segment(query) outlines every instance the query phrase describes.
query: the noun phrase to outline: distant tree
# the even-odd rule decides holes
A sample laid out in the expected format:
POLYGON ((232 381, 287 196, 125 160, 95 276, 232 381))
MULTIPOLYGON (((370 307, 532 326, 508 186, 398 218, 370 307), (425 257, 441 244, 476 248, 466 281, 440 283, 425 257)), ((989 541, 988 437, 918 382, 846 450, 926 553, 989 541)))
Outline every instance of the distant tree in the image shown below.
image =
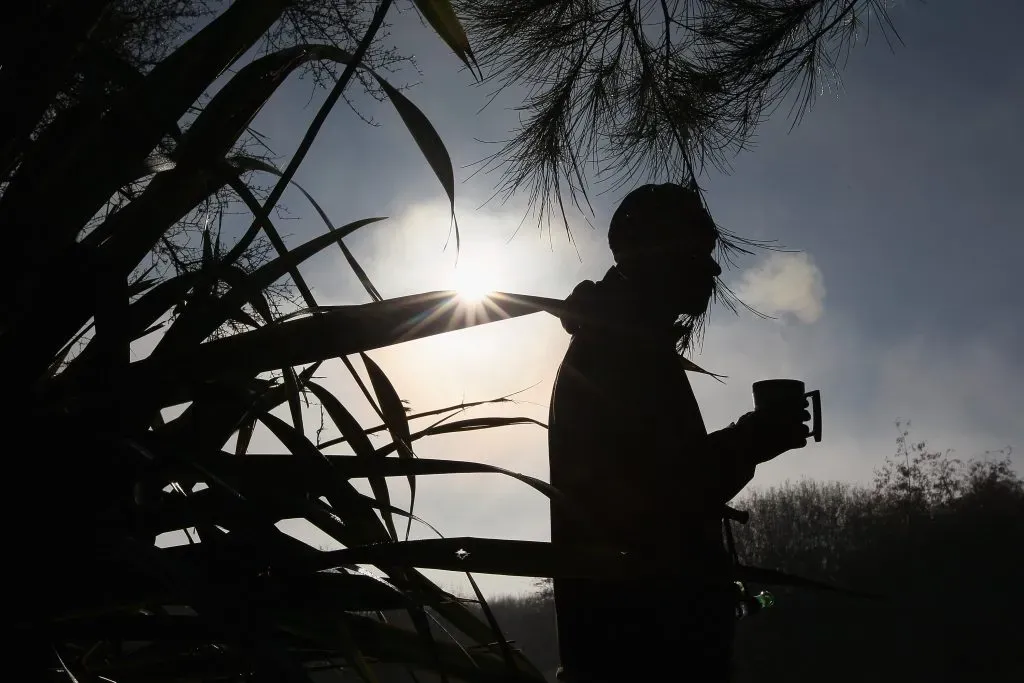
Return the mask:
POLYGON ((965 462, 952 456, 953 450, 940 451, 929 448, 927 441, 917 441, 910 438, 911 421, 896 421, 898 432, 896 454, 887 457, 882 465, 875 470, 875 491, 885 505, 907 512, 930 513, 949 508, 958 502, 975 502, 984 497, 1017 492, 1024 483, 1015 472, 1010 457, 1012 448, 986 452, 984 459, 973 458, 965 462))
MULTIPOLYGON (((899 683, 922 680, 940 683, 979 679, 1022 680, 1024 663, 1017 644, 1024 638, 1024 626, 1018 616, 1024 609, 1014 548, 1024 545, 1024 482, 1014 470, 1007 450, 962 462, 911 439, 909 422, 901 422, 896 451, 879 466, 877 488, 807 479, 762 491, 750 491, 735 504, 751 513, 750 523, 735 528, 743 562, 884 594, 884 601, 859 599, 833 593, 769 586, 777 598, 777 606, 738 623, 735 682, 872 681, 899 683), (910 508, 914 524, 904 524, 908 496, 916 507, 910 508)), ((507 636, 547 673, 558 665, 550 581, 541 579, 532 595, 490 600, 507 636)), ((401 680, 397 674, 381 683, 401 680)))
POLYGON ((862 548, 875 506, 871 495, 864 489, 846 483, 803 480, 765 491, 751 490, 736 504, 751 514, 749 524, 734 528, 742 563, 780 569, 818 580, 833 581, 838 579, 849 555, 862 548))
POLYGON ((888 503, 916 509, 928 509, 948 503, 963 493, 965 482, 962 476, 963 464, 959 459, 951 457, 951 451, 942 452, 928 449, 926 441, 910 441, 910 422, 896 421, 898 431, 896 455, 886 457, 885 462, 875 472, 875 490, 888 503))
POLYGON ((909 423, 901 423, 896 451, 877 470, 874 489, 806 481, 747 495, 738 505, 751 512, 750 524, 736 530, 744 563, 770 567, 884 595, 880 602, 800 589, 773 589, 779 597, 776 607, 739 625, 736 681, 815 681, 903 680, 960 681, 979 677, 1015 680, 1024 675, 1024 663, 1015 644, 1024 638, 1024 627, 1017 616, 1024 607, 1019 591, 1019 568, 1010 549, 1024 545, 1024 482, 1013 468, 1008 450, 963 462, 910 437, 909 423))

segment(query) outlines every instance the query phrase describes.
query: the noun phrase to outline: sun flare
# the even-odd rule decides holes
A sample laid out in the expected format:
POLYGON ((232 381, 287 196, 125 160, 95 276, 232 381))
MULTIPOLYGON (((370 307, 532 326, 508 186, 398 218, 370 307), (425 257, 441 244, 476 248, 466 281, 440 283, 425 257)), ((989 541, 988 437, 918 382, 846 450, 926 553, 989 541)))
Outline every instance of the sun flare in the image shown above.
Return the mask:
POLYGON ((483 299, 494 290, 493 281, 493 273, 489 271, 485 264, 478 261, 474 263, 460 263, 456 268, 453 275, 453 287, 461 299, 469 301, 479 301, 483 299))

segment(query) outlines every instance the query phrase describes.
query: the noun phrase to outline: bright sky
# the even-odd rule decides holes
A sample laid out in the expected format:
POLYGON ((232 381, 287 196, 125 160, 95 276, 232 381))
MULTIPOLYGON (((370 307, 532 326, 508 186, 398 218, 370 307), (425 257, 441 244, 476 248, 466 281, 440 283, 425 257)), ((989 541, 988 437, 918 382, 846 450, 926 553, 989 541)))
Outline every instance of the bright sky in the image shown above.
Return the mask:
MULTIPOLYGON (((897 3, 892 15, 907 44, 891 55, 881 37, 853 53, 842 93, 825 93, 803 124, 791 134, 783 117, 763 127, 757 147, 737 158, 731 176, 712 173, 703 179, 711 210, 720 223, 748 237, 778 240, 800 254, 758 254, 725 275, 750 304, 779 317, 769 322, 716 309, 697 364, 729 376, 724 386, 704 376, 691 377, 709 429, 721 428, 750 408, 749 384, 765 377, 797 377, 823 392, 824 441, 760 467, 752 486, 765 487, 802 476, 870 483, 873 468, 894 450, 897 418, 913 420, 913 435, 965 458, 1010 445, 1024 450, 1024 299, 1015 276, 1024 250, 1020 159, 1024 157, 1024 64, 1017 34, 1024 12, 1017 2, 968 3, 937 0, 929 3, 897 3)), ((517 120, 509 97, 478 114, 490 90, 474 86, 453 55, 409 14, 399 17, 390 38, 416 57, 423 75, 398 75, 393 82, 420 81, 407 93, 437 127, 456 164, 458 214, 464 242, 456 271, 444 193, 388 103, 360 105, 381 124, 371 129, 342 107, 336 111, 297 177, 338 223, 384 214, 391 219, 364 229, 349 243, 385 297, 453 287, 467 272, 479 287, 562 298, 582 279, 600 278, 610 263, 605 241, 609 214, 624 192, 596 197, 592 228, 579 215, 574 223, 575 249, 557 224, 549 234, 528 220, 521 228, 523 200, 479 206, 492 194, 496 176, 471 176, 470 165, 493 150, 475 139, 501 140, 517 120)), ((415 411, 519 392, 523 404, 471 414, 520 414, 545 420, 552 380, 569 340, 557 320, 540 314, 371 353, 415 411)), ((415 511, 446 534, 548 540, 547 500, 523 484, 497 474, 420 478, 415 511)), ((545 432, 525 426, 420 441, 419 456, 478 460, 547 479, 545 432)), ((323 97, 309 98, 309 81, 294 80, 255 122, 277 152, 289 155, 323 97)), ((367 302, 339 252, 327 252, 302 269, 323 304, 367 302)), ((319 233, 323 226, 298 194, 287 194, 284 203, 297 220, 280 222, 292 245, 319 233)), ((366 426, 377 423, 338 363, 324 373, 366 426)), ((477 576, 488 594, 523 590, 530 580, 477 576)), ((465 589, 457 574, 434 573, 442 585, 465 589)), ((404 506, 407 486, 395 479, 392 500, 404 506)), ((253 451, 275 449, 272 439, 258 433, 253 451)))

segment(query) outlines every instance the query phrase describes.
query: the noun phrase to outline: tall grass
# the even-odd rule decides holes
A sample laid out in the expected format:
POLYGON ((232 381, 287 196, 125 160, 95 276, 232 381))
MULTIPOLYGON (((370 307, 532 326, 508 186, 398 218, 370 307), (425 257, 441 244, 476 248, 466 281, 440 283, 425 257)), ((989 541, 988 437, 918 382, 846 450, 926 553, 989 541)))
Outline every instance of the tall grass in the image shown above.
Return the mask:
MULTIPOLYGON (((471 308, 446 291, 384 301, 346 246, 345 238, 384 219, 372 216, 340 226, 307 194, 325 225, 324 233, 288 250, 274 222, 274 207, 354 73, 361 69, 381 87, 455 208, 454 173, 444 143, 412 101, 361 62, 391 4, 383 0, 358 48, 351 53, 330 45, 294 44, 237 64, 281 19, 287 0, 235 0, 145 73, 112 57, 98 78, 118 85, 94 90, 90 98, 54 106, 109 2, 91 0, 62 15, 60 49, 38 50, 32 60, 7 61, 0 77, 5 105, 18 114, 3 132, 0 188, 1 269, 8 287, 0 305, 0 354, 5 366, 3 428, 9 472, 6 500, 9 613, 16 633, 10 663, 34 680, 53 674, 81 681, 308 680, 313 671, 341 666, 372 682, 376 663, 390 662, 473 681, 540 680, 542 675, 505 638, 478 590, 479 613, 428 580, 419 569, 437 568, 538 576, 615 570, 617 554, 558 551, 546 544, 470 538, 409 541, 412 511, 391 505, 388 479, 401 478, 415 492, 417 477, 472 471, 512 476, 557 500, 558 493, 542 482, 483 464, 416 458, 416 440, 430 434, 522 424, 521 417, 453 420, 416 432, 388 376, 365 352, 398 342, 557 307, 557 301, 504 294, 471 308), (345 67, 287 169, 238 152, 248 124, 295 70, 314 61, 345 67), (190 212, 225 191, 251 211, 252 225, 229 250, 207 229, 196 266, 162 274, 141 267, 190 212), (301 275, 302 262, 331 247, 340 249, 368 293, 365 305, 321 307, 301 275), (384 424, 391 443, 375 447, 350 407, 316 380, 323 362, 341 358, 384 424), (322 405, 352 454, 328 455, 311 440, 301 409, 310 395, 322 405), (277 521, 302 517, 335 540, 341 550, 319 551, 279 531, 277 521), (268 291, 289 277, 303 300, 303 308, 282 317, 268 291), (284 445, 287 454, 256 454, 250 449, 255 426, 262 425, 284 445), (256 239, 268 240, 275 252, 256 267, 246 267, 243 256, 256 239), (403 609, 416 627, 412 634, 370 615, 403 609), (153 542, 160 533, 189 529, 188 544, 162 549, 153 542), (160 338, 149 357, 132 360, 132 344, 153 333, 160 338), (276 179, 268 195, 255 190, 256 176, 276 179), (237 70, 211 98, 203 95, 234 66, 237 70), (373 495, 360 494, 351 480, 368 479, 373 495), (359 571, 366 564, 377 566, 384 579, 359 571), (165 409, 185 405, 173 419, 165 409), (274 413, 287 406, 290 421, 274 413)), ((471 67, 472 50, 447 0, 415 0, 427 23, 471 67)))

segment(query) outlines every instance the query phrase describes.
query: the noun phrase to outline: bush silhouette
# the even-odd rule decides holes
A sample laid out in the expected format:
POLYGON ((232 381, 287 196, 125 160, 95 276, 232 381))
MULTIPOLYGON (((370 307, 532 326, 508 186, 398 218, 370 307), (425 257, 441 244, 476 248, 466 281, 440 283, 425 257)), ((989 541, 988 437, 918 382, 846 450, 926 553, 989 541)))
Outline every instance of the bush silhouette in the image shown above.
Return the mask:
MULTIPOLYGON (((1024 482, 1013 469, 1008 450, 963 463, 922 443, 911 443, 903 429, 895 454, 878 467, 875 488, 807 480, 746 494, 733 505, 750 512, 750 523, 734 530, 742 562, 884 595, 877 601, 806 589, 768 587, 777 596, 776 606, 739 623, 734 678, 737 683, 773 681, 913 681, 1024 680, 1024 629, 1019 616, 1024 610, 1020 589, 1020 548, 1024 547, 1024 482)), ((535 594, 491 600, 490 606, 509 639, 550 678, 557 663, 554 611, 546 581, 535 594)))

